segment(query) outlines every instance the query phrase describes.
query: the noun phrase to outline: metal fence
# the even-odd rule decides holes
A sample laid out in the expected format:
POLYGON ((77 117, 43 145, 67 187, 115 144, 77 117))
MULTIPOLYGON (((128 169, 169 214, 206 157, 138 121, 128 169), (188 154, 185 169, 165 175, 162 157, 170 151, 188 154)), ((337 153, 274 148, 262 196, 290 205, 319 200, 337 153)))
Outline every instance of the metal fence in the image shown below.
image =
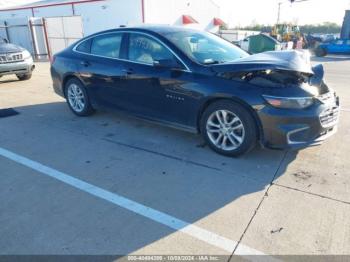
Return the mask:
POLYGON ((35 60, 49 60, 53 54, 62 50, 72 43, 83 37, 83 30, 81 16, 68 16, 66 17, 59 17, 41 18, 37 17, 25 18, 16 18, 4 20, 0 20, 0 37, 5 38, 11 43, 18 45, 28 50, 32 55, 35 60))
POLYGON ((18 45, 28 50, 32 55, 34 59, 39 60, 43 60, 48 59, 48 54, 46 45, 39 40, 45 39, 44 32, 44 26, 42 18, 14 18, 16 19, 0 20, 0 37, 5 38, 11 43, 18 45))

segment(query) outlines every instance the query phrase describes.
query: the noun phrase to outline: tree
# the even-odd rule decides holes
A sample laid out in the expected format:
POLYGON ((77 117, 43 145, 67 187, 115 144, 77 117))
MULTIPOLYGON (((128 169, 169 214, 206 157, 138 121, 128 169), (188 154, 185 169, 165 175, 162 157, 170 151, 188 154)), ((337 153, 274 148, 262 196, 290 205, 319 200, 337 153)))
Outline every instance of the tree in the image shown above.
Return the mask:
MULTIPOLYGON (((313 33, 324 34, 339 34, 341 30, 341 26, 335 23, 329 22, 326 22, 319 24, 303 25, 299 26, 301 33, 308 34, 308 33, 315 34, 313 33)), ((237 29, 245 30, 249 30, 265 32, 271 32, 273 26, 270 25, 257 24, 243 27, 238 27, 237 29)))

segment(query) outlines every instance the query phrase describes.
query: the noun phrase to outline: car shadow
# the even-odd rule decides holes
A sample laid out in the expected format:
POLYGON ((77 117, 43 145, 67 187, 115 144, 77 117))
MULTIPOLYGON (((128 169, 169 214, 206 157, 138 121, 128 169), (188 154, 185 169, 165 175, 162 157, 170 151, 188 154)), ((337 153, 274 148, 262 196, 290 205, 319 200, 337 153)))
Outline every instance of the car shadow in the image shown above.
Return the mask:
MULTIPOLYGON (((4 123, 0 128, 6 142, 6 136, 21 136, 20 153, 31 159, 33 155, 35 160, 80 179, 190 223, 201 223, 203 227, 209 226, 213 232, 221 224, 210 225, 215 217, 222 217, 227 225, 227 237, 237 241, 245 229, 264 195, 267 188, 278 176, 282 176, 287 167, 297 157, 297 152, 290 152, 282 151, 257 148, 246 155, 239 158, 224 157, 215 153, 207 147, 199 136, 133 118, 120 113, 98 112, 90 117, 81 118, 74 116, 63 102, 27 106, 15 108, 21 115, 0 120, 4 123), (80 147, 72 142, 80 142, 80 147), (75 157, 75 161, 66 161, 75 157), (238 225, 236 229, 230 225, 238 225)), ((110 224, 108 233, 96 227, 90 227, 89 223, 101 225, 108 220, 108 216, 119 216, 112 212, 114 206, 109 206, 109 210, 100 221, 95 221, 85 213, 82 221, 80 212, 74 212, 67 222, 76 224, 75 232, 65 232, 66 235, 78 235, 79 237, 69 243, 71 253, 87 252, 91 254, 128 254, 146 247, 174 233, 173 229, 161 226, 157 223, 147 226, 149 221, 136 223, 126 215, 124 224, 133 223, 129 230, 121 230, 119 223, 110 224), (107 234, 110 242, 122 238, 125 244, 119 246, 102 243, 107 234), (93 233, 95 241, 103 241, 98 245, 86 244, 83 240, 93 233)), ((26 235, 27 247, 37 248, 36 253, 52 252, 56 254, 65 253, 59 247, 54 238, 50 238, 50 250, 31 244, 31 238, 37 238, 33 225, 33 233, 26 235)), ((42 234, 50 235, 65 229, 53 223, 46 233, 41 231, 41 239, 45 239, 42 234)), ((32 210, 34 219, 26 223, 36 223, 35 217, 40 215, 34 206, 32 210)), ((69 199, 69 194, 63 197, 69 206, 74 203, 74 199, 69 199)), ((86 209, 81 205, 81 213, 88 212, 90 207, 86 209)), ((75 209, 79 209, 79 203, 75 203, 75 209)), ((51 216, 44 218, 50 222, 51 216)), ((7 139, 12 141, 14 137, 7 139)), ((14 221, 12 225, 17 226, 14 221)))

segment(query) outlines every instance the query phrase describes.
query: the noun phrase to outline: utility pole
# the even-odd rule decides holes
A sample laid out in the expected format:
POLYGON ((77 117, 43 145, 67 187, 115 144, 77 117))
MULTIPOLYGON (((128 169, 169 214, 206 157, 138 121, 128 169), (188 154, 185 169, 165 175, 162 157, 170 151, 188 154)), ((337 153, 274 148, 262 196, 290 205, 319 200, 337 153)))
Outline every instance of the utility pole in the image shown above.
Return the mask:
POLYGON ((283 2, 279 2, 278 5, 278 11, 277 20, 277 24, 279 24, 280 20, 281 4, 282 6, 283 2))

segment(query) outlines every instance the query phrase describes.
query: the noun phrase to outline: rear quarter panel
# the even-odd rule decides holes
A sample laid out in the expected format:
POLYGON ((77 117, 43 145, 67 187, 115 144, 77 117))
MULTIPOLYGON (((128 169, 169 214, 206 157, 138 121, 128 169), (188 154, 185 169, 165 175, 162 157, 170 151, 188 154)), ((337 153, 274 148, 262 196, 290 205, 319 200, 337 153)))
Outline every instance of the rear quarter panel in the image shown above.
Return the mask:
POLYGON ((50 68, 54 91, 59 95, 63 97, 64 97, 64 88, 65 80, 69 77, 74 77, 72 76, 79 78, 78 69, 78 61, 74 55, 75 54, 72 54, 70 50, 66 50, 62 52, 55 55, 55 58, 53 64, 51 64, 51 68, 50 68))

